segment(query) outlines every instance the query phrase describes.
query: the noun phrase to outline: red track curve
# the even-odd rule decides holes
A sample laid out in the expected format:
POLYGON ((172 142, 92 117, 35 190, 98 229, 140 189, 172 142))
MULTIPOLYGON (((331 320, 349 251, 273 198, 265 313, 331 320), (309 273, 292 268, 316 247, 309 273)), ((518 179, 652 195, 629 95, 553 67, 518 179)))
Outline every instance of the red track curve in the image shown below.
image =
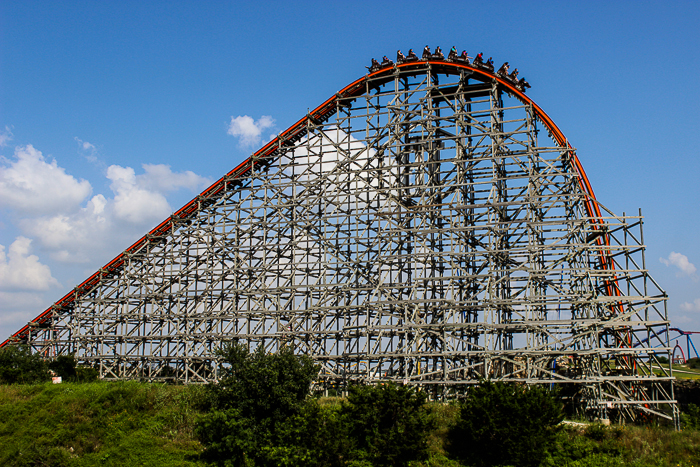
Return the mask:
MULTIPOLYGON (((90 292, 100 283, 101 279, 117 272, 123 265, 128 254, 136 252, 149 243, 155 243, 180 221, 190 218, 201 206, 215 200, 219 194, 227 189, 229 183, 235 183, 242 178, 256 165, 278 152, 279 148, 293 144, 306 134, 307 122, 325 121, 335 112, 337 99, 357 97, 364 93, 366 81, 384 78, 388 81, 393 79, 395 69, 420 71, 429 66, 439 72, 449 74, 458 74, 462 71, 470 71, 473 77, 484 82, 495 81, 524 104, 531 106, 535 114, 547 128, 558 145, 570 151, 570 160, 577 176, 579 185, 586 196, 585 205, 587 216, 601 219, 601 213, 592 188, 584 170, 575 152, 564 135, 554 122, 545 112, 510 81, 494 73, 466 64, 436 60, 425 61, 409 62, 383 68, 355 80, 261 148, 245 161, 207 188, 198 196, 177 211, 63 297, 1 344, 0 349, 11 342, 27 338, 30 324, 39 325, 46 323, 50 318, 53 310, 67 307, 81 296, 90 292)), ((615 268, 605 256, 601 254, 601 266, 605 269, 615 268)), ((618 287, 608 284, 609 293, 619 295, 618 287)), ((608 239, 597 239, 598 244, 608 244, 608 239)), ((594 221, 593 227, 597 229, 602 220, 594 221)))

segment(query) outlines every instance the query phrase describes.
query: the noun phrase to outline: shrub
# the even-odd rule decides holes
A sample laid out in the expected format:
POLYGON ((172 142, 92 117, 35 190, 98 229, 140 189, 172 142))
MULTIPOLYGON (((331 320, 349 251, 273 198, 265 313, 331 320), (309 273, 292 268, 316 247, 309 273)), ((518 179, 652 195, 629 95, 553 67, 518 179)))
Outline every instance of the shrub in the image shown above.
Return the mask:
POLYGON ((698 358, 691 358, 686 361, 686 365, 691 369, 700 369, 700 359, 698 358))
POLYGON ((21 383, 32 383, 40 381, 48 381, 51 377, 46 363, 39 354, 33 354, 28 346, 22 345, 18 346, 12 345, 8 345, 0 349, 0 383, 8 384, 21 383))
POLYGON ((62 355, 57 357, 53 360, 48 362, 48 368, 53 371, 65 381, 73 381, 77 379, 76 362, 73 355, 62 355))
POLYGON ((349 444, 346 427, 343 423, 337 406, 320 406, 316 400, 308 400, 301 411, 277 426, 277 444, 264 448, 265 465, 284 466, 313 466, 336 467, 344 466, 348 458, 349 444))
POLYGON ((409 461, 427 459, 428 450, 427 441, 429 432, 432 426, 429 410, 425 403, 425 395, 410 388, 391 383, 375 386, 351 386, 346 403, 341 408, 342 419, 350 437, 351 449, 350 457, 359 462, 365 461, 373 465, 408 465, 409 461))
MULTIPOLYGON (((318 373, 318 368, 308 356, 295 356, 291 349, 282 349, 278 354, 266 354, 261 346, 252 354, 242 345, 233 343, 223 346, 219 353, 223 363, 222 377, 218 383, 210 385, 210 412, 197 423, 196 432, 205 448, 203 456, 208 461, 227 466, 274 465, 269 459, 270 449, 280 445, 281 433, 289 433, 287 424, 291 418, 303 411, 305 398, 309 393, 311 383, 318 373)), ((299 444, 304 446, 306 442, 305 436, 300 435, 299 444)))
POLYGON ((555 441, 559 422, 563 419, 562 404, 557 400, 544 388, 519 386, 497 382, 487 382, 471 390, 467 398, 461 405, 460 415, 456 424, 449 435, 451 452, 466 463, 475 467, 506 465, 533 467, 540 464, 555 441))
POLYGON ((684 428, 696 430, 700 430, 700 408, 696 404, 688 403, 681 415, 681 419, 683 427, 684 428))

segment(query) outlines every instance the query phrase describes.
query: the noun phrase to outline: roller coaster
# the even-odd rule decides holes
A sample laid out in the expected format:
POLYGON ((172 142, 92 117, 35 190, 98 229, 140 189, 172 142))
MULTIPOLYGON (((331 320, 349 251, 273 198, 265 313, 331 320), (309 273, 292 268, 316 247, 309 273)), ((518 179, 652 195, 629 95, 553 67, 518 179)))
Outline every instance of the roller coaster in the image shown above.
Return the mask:
POLYGON ((526 86, 503 66, 499 71, 452 56, 431 56, 379 64, 316 107, 31 321, 2 344, 24 343, 47 357, 73 353, 81 363, 94 366, 104 379, 139 379, 151 381, 207 382, 218 379, 217 347, 230 339, 273 352, 285 346, 313 357, 321 368, 315 388, 320 391, 388 381, 419 387, 435 398, 458 397, 483 379, 562 386, 580 413, 593 418, 635 420, 651 416, 679 423, 673 392, 667 297, 645 268, 642 214, 616 216, 598 201, 575 150, 551 118, 524 93, 526 86))

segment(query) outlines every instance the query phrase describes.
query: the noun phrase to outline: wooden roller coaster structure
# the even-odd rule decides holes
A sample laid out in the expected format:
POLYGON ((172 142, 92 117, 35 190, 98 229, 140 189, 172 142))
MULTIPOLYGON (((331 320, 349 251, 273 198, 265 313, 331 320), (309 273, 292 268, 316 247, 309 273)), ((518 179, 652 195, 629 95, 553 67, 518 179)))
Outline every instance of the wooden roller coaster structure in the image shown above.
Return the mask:
POLYGON ((390 381, 419 386, 437 398, 455 397, 483 379, 563 386, 581 412, 591 417, 633 420, 651 415, 676 422, 679 418, 673 394, 666 295, 645 269, 641 214, 616 216, 599 203, 573 147, 550 117, 509 77, 468 63, 430 58, 383 66, 349 84, 268 143, 1 344, 23 343, 48 356, 70 353, 100 371, 101 378, 204 382, 218 379, 216 350, 223 341, 233 340, 274 352, 285 345, 313 357, 321 366, 317 389, 343 389, 348 383, 390 381))

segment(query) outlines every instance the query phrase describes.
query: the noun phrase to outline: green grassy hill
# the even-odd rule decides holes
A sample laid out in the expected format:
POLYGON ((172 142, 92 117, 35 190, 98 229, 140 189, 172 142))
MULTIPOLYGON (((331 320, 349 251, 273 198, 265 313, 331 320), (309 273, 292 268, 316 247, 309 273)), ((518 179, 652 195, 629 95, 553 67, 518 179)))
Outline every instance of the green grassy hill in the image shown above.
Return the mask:
POLYGON ((193 437, 193 424, 198 415, 197 400, 204 388, 195 386, 173 386, 132 382, 97 382, 81 384, 45 384, 0 386, 0 465, 7 466, 141 466, 175 466, 204 465, 196 460, 202 446, 193 437))
MULTIPOLYGON (((201 402, 205 396, 205 388, 198 386, 177 386, 131 382, 97 382, 78 384, 73 383, 0 386, 0 466, 185 466, 206 465, 198 458, 202 448, 193 431, 195 421, 201 414, 201 402)), ((695 430, 676 432, 668 428, 623 426, 606 427, 582 424, 563 428, 544 466, 595 466, 700 466, 700 432, 695 430)), ((451 405, 433 404, 431 408, 437 427, 430 436, 431 460, 415 466, 460 466, 457 462, 447 458, 444 445, 447 433, 457 414, 457 408, 451 405)), ((321 404, 338 403, 332 400, 320 400, 321 404)))

